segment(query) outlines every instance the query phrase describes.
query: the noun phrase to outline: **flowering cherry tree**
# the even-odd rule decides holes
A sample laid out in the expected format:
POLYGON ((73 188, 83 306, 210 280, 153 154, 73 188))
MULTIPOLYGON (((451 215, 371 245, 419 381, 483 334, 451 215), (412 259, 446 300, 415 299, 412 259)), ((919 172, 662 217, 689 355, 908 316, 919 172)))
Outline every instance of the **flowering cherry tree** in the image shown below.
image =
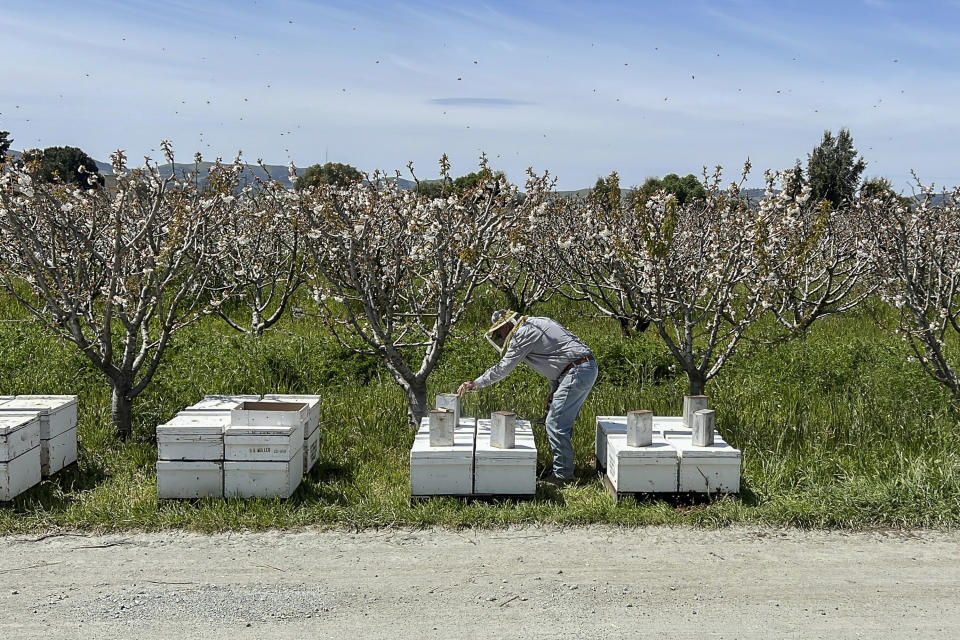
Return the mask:
POLYGON ((691 394, 703 394, 706 382, 715 376, 735 351, 746 329, 763 314, 762 299, 758 285, 765 277, 755 248, 773 232, 766 216, 751 209, 739 191, 739 183, 721 189, 719 167, 705 186, 707 197, 680 205, 675 196, 661 190, 638 207, 622 205, 598 209, 586 199, 570 203, 568 216, 555 216, 555 270, 562 278, 562 284, 597 308, 603 314, 631 326, 650 321, 688 377, 691 394))
MULTIPOLYGON (((73 343, 106 376, 112 388, 112 421, 121 439, 132 434, 132 402, 150 384, 173 334, 199 317, 207 304, 208 265, 215 253, 214 238, 236 185, 236 167, 213 165, 210 188, 201 191, 195 180, 163 174, 148 158, 145 168, 126 171, 124 154, 118 151, 111 156, 117 181, 115 189, 94 188, 86 189, 71 185, 41 183, 35 179, 30 166, 9 168, 0 175, 0 284, 45 326, 73 343)), ((173 149, 165 141, 161 146, 167 161, 173 163, 173 149)))
POLYGON ((798 190, 788 188, 795 180, 793 170, 782 173, 766 172, 766 192, 759 204, 760 213, 770 224, 770 229, 757 249, 764 268, 764 306, 769 307, 786 337, 806 331, 816 320, 825 316, 850 310, 872 294, 875 289, 866 257, 866 236, 859 204, 836 209, 825 202, 811 203, 809 184, 798 190))
MULTIPOLYGON (((336 338, 347 348, 377 355, 409 398, 408 419, 414 427, 428 411, 426 384, 454 327, 463 314, 477 287, 490 279, 492 269, 509 255, 509 234, 547 186, 546 178, 530 178, 524 203, 518 205, 518 189, 501 176, 493 176, 482 157, 480 171, 490 176, 463 192, 433 199, 398 187, 379 173, 345 188, 321 186, 312 194, 315 199, 306 228, 306 240, 312 259, 310 267, 315 295, 323 318, 336 338)), ((442 179, 449 179, 449 166, 445 155, 440 164, 442 179)))
POLYGON ((565 208, 556 206, 556 199, 548 199, 556 182, 546 172, 542 177, 530 176, 537 185, 529 195, 534 201, 526 202, 527 194, 522 194, 522 199, 529 214, 525 218, 520 218, 507 232, 505 240, 508 251, 504 257, 488 258, 491 262, 488 266, 490 285, 504 295, 508 308, 526 314, 536 305, 550 299, 556 291, 551 265, 551 228, 549 224, 542 224, 542 218, 548 214, 565 214, 565 208))
POLYGON ((227 193, 222 199, 232 205, 226 208, 217 239, 217 258, 211 265, 211 289, 217 293, 224 292, 231 294, 230 309, 214 301, 214 310, 227 324, 237 330, 253 335, 260 335, 282 317, 293 295, 304 282, 304 256, 303 241, 294 226, 304 202, 301 194, 270 178, 243 187, 236 197, 227 193))
POLYGON ((600 248, 599 243, 608 241, 633 205, 623 202, 617 171, 599 180, 590 195, 570 200, 556 200, 537 211, 541 218, 534 223, 539 227, 549 229, 538 264, 541 270, 541 279, 552 284, 555 292, 571 300, 589 302, 603 315, 618 320, 622 335, 629 336, 634 330, 645 331, 650 322, 638 305, 634 289, 605 286, 609 275, 616 269, 614 253, 594 254, 587 260, 567 259, 575 251, 600 248))
POLYGON ((883 193, 860 204, 861 211, 872 232, 869 258, 880 284, 879 290, 882 297, 896 308, 899 314, 899 332, 908 343, 927 373, 948 389, 960 404, 960 383, 958 379, 954 352, 947 345, 948 335, 960 333, 960 209, 960 187, 950 193, 944 193, 941 203, 935 204, 933 188, 921 186, 921 198, 915 206, 907 205, 893 193, 883 193))

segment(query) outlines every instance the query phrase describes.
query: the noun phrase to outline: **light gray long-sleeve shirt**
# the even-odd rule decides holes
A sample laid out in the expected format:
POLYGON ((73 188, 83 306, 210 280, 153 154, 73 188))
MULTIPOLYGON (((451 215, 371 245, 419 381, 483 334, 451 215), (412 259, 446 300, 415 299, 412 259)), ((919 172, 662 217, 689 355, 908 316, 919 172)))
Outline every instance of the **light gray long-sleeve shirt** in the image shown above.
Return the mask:
POLYGON ((592 351, 573 333, 552 319, 544 317, 530 317, 515 331, 506 352, 500 361, 474 380, 477 388, 487 387, 503 379, 521 362, 525 362, 541 375, 551 380, 551 389, 565 367, 575 360, 593 355, 592 351))

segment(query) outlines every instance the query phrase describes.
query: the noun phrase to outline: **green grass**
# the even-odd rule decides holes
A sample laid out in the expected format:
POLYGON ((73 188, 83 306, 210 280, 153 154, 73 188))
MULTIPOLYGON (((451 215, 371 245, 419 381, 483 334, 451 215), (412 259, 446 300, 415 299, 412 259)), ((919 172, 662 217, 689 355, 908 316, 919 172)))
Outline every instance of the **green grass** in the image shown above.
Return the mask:
MULTIPOLYGON (((200 531, 304 527, 362 528, 392 526, 492 527, 519 523, 722 526, 735 523, 838 528, 901 527, 955 528, 960 522, 960 428, 947 394, 908 359, 906 347, 879 327, 893 320, 881 305, 868 305, 858 313, 826 319, 804 338, 772 347, 748 342, 708 388, 722 434, 744 453, 742 495, 682 506, 659 500, 613 503, 591 466, 594 416, 645 408, 678 416, 687 382, 653 333, 623 340, 615 324, 595 318, 589 309, 556 300, 539 311, 566 323, 596 350, 601 375, 577 422, 574 442, 580 482, 559 492, 546 491, 530 502, 468 503, 448 498, 409 503, 408 453, 413 436, 405 424, 405 397, 374 358, 351 355, 338 347, 314 319, 289 319, 260 339, 237 335, 212 318, 179 334, 152 386, 135 404, 135 438, 124 444, 111 437, 108 388, 97 372, 69 345, 47 334, 11 301, 0 296, 0 393, 69 393, 80 395, 79 463, 0 508, 0 534, 61 529, 96 531, 178 528, 200 531), (211 500, 157 503, 153 428, 207 393, 306 392, 322 394, 322 441, 319 465, 290 500, 211 500)), ((481 334, 495 299, 478 300, 431 380, 431 393, 451 390, 496 360, 481 334)), ((503 383, 467 398, 464 413, 478 415, 509 408, 528 418, 540 415, 547 383, 523 366, 503 383)), ((540 469, 549 463, 548 449, 542 427, 537 430, 540 469)))

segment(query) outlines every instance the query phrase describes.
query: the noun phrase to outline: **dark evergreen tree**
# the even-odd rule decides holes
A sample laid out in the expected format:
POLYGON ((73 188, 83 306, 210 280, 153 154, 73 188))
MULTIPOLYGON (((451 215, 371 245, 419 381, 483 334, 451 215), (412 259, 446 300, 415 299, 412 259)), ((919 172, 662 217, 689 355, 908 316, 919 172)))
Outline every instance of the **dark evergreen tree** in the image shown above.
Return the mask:
POLYGON ((2 163, 13 141, 13 140, 9 138, 9 131, 0 131, 0 163, 2 163))
POLYGON ((66 147, 49 147, 41 150, 37 149, 25 151, 21 159, 24 163, 35 168, 35 178, 43 182, 58 182, 66 184, 75 184, 83 188, 89 188, 93 186, 103 186, 104 180, 95 161, 83 151, 76 147, 64 146, 66 147))
POLYGON ((298 177, 294 185, 295 189, 299 190, 309 186, 332 185, 343 187, 363 179, 361 172, 351 165, 333 162, 328 162, 322 165, 316 164, 308 167, 302 175, 298 177))
POLYGON ((596 182, 591 192, 590 196, 595 205, 599 207, 608 213, 620 206, 622 194, 620 185, 618 172, 614 171, 606 177, 599 177, 596 182))
POLYGON ((830 130, 825 131, 821 143, 808 155, 807 180, 811 190, 811 197, 816 201, 827 201, 837 208, 846 207, 853 201, 859 188, 862 174, 866 167, 866 162, 857 154, 850 131, 842 127, 835 138, 830 130))
POLYGON ((784 186, 785 190, 789 196, 794 198, 801 193, 807 182, 804 175, 804 171, 802 167, 800 159, 797 159, 793 168, 793 173, 790 179, 786 181, 784 186))

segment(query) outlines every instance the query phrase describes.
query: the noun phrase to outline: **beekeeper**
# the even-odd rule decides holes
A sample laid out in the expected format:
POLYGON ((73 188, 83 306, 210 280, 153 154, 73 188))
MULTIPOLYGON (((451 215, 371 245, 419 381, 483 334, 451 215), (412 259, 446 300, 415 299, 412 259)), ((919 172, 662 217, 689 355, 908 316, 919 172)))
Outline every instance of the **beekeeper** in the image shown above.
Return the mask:
POLYGON ((546 430, 553 455, 553 475, 546 480, 563 484, 573 479, 574 463, 572 440, 574 422, 598 375, 598 367, 592 350, 568 329, 550 318, 522 316, 516 312, 508 310, 498 310, 491 316, 491 326, 486 335, 487 340, 501 354, 501 360, 473 381, 464 382, 458 389, 459 394, 487 387, 503 379, 521 362, 525 362, 538 373, 550 381, 549 409, 545 421, 546 430))

